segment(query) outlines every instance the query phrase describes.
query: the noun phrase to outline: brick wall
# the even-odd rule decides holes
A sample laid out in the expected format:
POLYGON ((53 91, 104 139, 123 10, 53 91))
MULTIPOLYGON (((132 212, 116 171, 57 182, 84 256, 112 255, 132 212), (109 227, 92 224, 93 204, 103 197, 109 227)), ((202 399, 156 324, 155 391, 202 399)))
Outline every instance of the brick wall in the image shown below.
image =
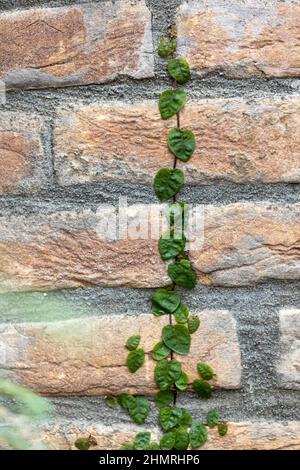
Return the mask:
MULTIPOLYGON (((129 335, 140 333, 147 352, 157 342, 164 319, 154 319, 150 312, 151 289, 167 282, 166 267, 158 255, 156 241, 98 239, 97 230, 99 204, 117 204, 119 196, 128 197, 128 204, 156 203, 151 183, 156 170, 172 161, 164 142, 172 121, 162 122, 156 109, 159 92, 169 84, 162 62, 157 60, 154 49, 169 23, 177 22, 180 52, 188 57, 193 70, 193 79, 187 87, 191 99, 182 114, 182 124, 193 129, 199 143, 193 158, 184 167, 187 184, 182 192, 185 202, 204 205, 204 242, 201 250, 191 248, 191 258, 200 282, 195 290, 184 294, 184 300, 201 319, 201 328, 195 335, 190 357, 184 359, 186 370, 193 379, 193 364, 203 358, 213 365, 217 373, 214 397, 208 404, 185 394, 179 400, 200 418, 208 408, 218 407, 231 424, 227 438, 212 437, 206 445, 206 449, 300 449, 300 46, 300 3, 294 0, 181 0, 54 1, 0 1, 0 78, 7 87, 6 104, 0 106, 0 368, 7 370, 14 379, 49 397, 59 418, 48 422, 40 432, 50 448, 72 448, 77 434, 95 434, 100 448, 116 448, 136 431, 124 413, 106 408, 102 396, 128 390, 152 396, 155 391, 151 360, 135 376, 126 371, 124 343, 129 335)), ((155 408, 148 424, 157 433, 155 408)))

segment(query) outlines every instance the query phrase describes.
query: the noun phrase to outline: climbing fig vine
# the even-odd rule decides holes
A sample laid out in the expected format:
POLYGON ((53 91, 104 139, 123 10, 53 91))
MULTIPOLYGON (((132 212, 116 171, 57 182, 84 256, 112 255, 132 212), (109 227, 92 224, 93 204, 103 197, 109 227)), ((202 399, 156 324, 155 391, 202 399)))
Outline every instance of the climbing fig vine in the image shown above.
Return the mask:
MULTIPOLYGON (((161 168, 154 177, 154 190, 159 201, 167 203, 167 214, 169 222, 169 230, 159 238, 158 247, 161 258, 168 263, 168 272, 170 283, 154 292, 151 299, 153 316, 157 317, 166 316, 169 323, 163 327, 160 340, 152 347, 151 358, 155 361, 154 380, 159 390, 155 396, 154 402, 159 409, 159 425, 162 432, 159 442, 153 441, 148 431, 138 433, 132 442, 123 444, 122 450, 185 450, 189 448, 195 449, 204 445, 208 437, 209 428, 217 428, 220 436, 227 434, 227 425, 221 418, 219 411, 214 409, 209 412, 204 421, 192 418, 188 410, 177 406, 177 394, 186 390, 190 382, 179 358, 189 354, 193 335, 201 325, 198 316, 190 314, 188 307, 182 303, 178 287, 189 289, 196 287, 197 279, 186 250, 187 240, 186 231, 188 208, 186 204, 178 200, 178 194, 184 183, 184 172, 177 167, 178 161, 187 162, 192 156, 196 147, 196 141, 192 130, 181 128, 180 112, 187 103, 187 94, 180 86, 185 84, 191 77, 189 65, 185 58, 176 56, 177 37, 175 28, 171 26, 167 35, 161 39, 158 49, 158 55, 167 60, 167 69, 172 81, 172 86, 160 94, 158 105, 161 117, 164 121, 176 116, 176 126, 169 129, 166 145, 174 158, 172 168, 161 168)), ((114 408, 118 405, 124 409, 136 424, 145 424, 150 411, 149 399, 141 395, 134 396, 124 392, 117 397, 109 396, 105 399, 108 406, 114 408)), ((199 377, 192 384, 192 389, 200 399, 210 399, 212 392, 211 380, 216 376, 209 364, 199 363, 194 365, 199 377)), ((142 339, 138 334, 127 339, 126 347, 128 351, 127 366, 130 372, 134 373, 142 367, 145 361, 146 353, 142 346, 142 339)), ((86 448, 86 442, 81 439, 80 444, 86 448)))

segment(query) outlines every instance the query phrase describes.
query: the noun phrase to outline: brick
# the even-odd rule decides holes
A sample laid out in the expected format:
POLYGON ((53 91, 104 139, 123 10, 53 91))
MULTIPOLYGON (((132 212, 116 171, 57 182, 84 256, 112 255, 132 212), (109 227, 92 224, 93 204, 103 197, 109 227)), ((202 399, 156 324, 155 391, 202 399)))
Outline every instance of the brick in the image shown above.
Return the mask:
POLYGON ((34 191, 39 189, 46 181, 48 171, 47 164, 42 142, 42 136, 44 129, 44 123, 42 118, 36 115, 30 115, 20 112, 0 112, 0 195, 11 194, 27 191, 34 191))
POLYGON ((300 388, 300 310, 294 309, 287 309, 279 311, 280 329, 280 351, 281 349, 280 360, 278 366, 279 386, 283 388, 299 390, 300 388))
MULTIPOLYGON (((169 322, 167 317, 155 318, 151 313, 137 316, 108 315, 97 318, 86 318, 45 323, 1 324, 0 329, 0 343, 1 347, 0 366, 10 372, 12 378, 44 395, 56 396, 75 395, 94 395, 117 394, 124 392, 152 394, 156 391, 153 376, 155 363, 149 355, 154 345, 160 340, 162 327, 169 322), (141 345, 147 353, 147 358, 143 367, 135 375, 129 372, 126 365, 127 350, 124 346, 128 337, 134 334, 141 334, 141 345)), ((205 311, 200 313, 201 327, 193 336, 193 342, 189 357, 180 357, 191 381, 196 377, 196 363, 202 360, 210 363, 218 376, 214 386, 230 389, 239 388, 241 372, 240 353, 235 321, 227 311, 205 311)))
MULTIPOLYGON (((202 184, 217 180, 233 183, 255 183, 300 182, 300 139, 298 130, 300 123, 300 97, 291 97, 281 98, 273 97, 253 100, 240 99, 210 99, 191 102, 181 114, 181 126, 192 129, 197 139, 197 149, 189 162, 178 166, 185 172, 187 184, 202 184)), ((54 129, 54 146, 56 174, 60 185, 67 185, 107 180, 132 181, 151 184, 154 176, 160 167, 172 165, 173 157, 168 150, 166 144, 168 129, 175 125, 175 119, 165 122, 161 120, 156 102, 146 101, 133 104, 106 102, 89 105, 75 105, 70 109, 59 110, 54 129)))
POLYGON ((17 87, 26 88, 43 88, 106 82, 121 76, 127 76, 138 79, 153 76, 153 53, 150 12, 143 1, 120 0, 116 2, 105 2, 54 8, 40 8, 0 14, 1 43, 0 48, 0 77, 9 89, 17 87), (7 49, 9 43, 9 54, 7 49))
POLYGON ((188 0, 179 7, 177 14, 177 20, 179 43, 179 54, 186 56, 194 70, 202 75, 213 72, 220 72, 230 78, 267 77, 298 77, 300 73, 300 45, 298 40, 300 31, 300 3, 289 0, 244 0, 242 5, 233 0, 188 0))
MULTIPOLYGON (((300 450, 300 421, 283 423, 274 421, 270 422, 258 421, 260 422, 230 422, 228 434, 224 437, 220 438, 215 430, 209 430, 209 437, 208 441, 200 450, 300 450)), ((45 425, 41 429, 41 438, 49 450, 73 450, 75 440, 80 436, 87 436, 91 433, 96 439, 98 444, 93 450, 118 450, 124 442, 132 442, 134 436, 137 432, 149 429, 138 427, 128 424, 126 425, 122 424, 107 426, 94 422, 69 421, 45 425)), ((157 436, 161 436, 159 429, 151 429, 153 440, 157 440, 157 436)))
POLYGON ((238 203, 220 207, 210 206, 205 209, 204 218, 204 242, 202 247, 198 249, 191 248, 190 257, 199 275, 200 282, 206 285, 231 286, 241 286, 254 285, 269 280, 296 280, 300 278, 299 236, 300 232, 300 205, 274 205, 270 203, 238 203))

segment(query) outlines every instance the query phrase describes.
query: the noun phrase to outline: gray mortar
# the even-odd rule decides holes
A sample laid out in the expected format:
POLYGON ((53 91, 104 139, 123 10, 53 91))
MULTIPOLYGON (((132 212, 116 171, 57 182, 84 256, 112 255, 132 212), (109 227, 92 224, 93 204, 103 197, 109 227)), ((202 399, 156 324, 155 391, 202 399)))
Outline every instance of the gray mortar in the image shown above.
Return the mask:
MULTIPOLYGON (((299 392, 278 389, 276 380, 276 364, 279 358, 279 340, 278 313, 281 308, 293 306, 300 309, 300 282, 267 282, 257 287, 241 288, 210 288, 199 285, 193 292, 183 292, 183 300, 194 311, 205 309, 229 309, 237 320, 243 367, 242 388, 236 391, 216 391, 212 400, 205 402, 197 400, 190 394, 181 395, 178 403, 188 407, 197 416, 204 416, 205 410, 218 406, 226 419, 235 420, 269 419, 288 420, 300 419, 299 392)), ((76 318, 106 314, 108 305, 111 314, 122 313, 131 314, 149 312, 151 291, 143 289, 87 288, 46 293, 11 294, 0 296, 1 322, 33 321, 54 321, 62 318, 76 318)), ((156 78, 137 81, 121 77, 107 84, 42 90, 16 91, 8 93, 6 107, 1 109, 36 112, 44 116, 48 124, 48 132, 44 137, 49 165, 53 167, 51 146, 52 138, 51 128, 57 107, 67 107, 70 102, 94 103, 103 100, 124 100, 132 102, 144 99, 157 99, 159 92, 169 84, 163 61, 156 59, 156 78)), ((151 186, 111 182, 60 188, 51 177, 46 187, 34 195, 24 194, 8 197, 0 197, 0 215, 11 214, 49 213, 59 210, 87 206, 96 208, 99 203, 116 203, 120 195, 127 196, 129 204, 139 202, 157 202, 151 186)), ((271 201, 279 203, 299 203, 300 184, 244 185, 224 184, 220 180, 208 185, 184 187, 181 198, 190 203, 221 204, 243 201, 271 201)), ((201 79, 195 75, 187 89, 191 99, 201 98, 242 97, 251 98, 300 94, 300 79, 274 79, 228 80, 219 75, 215 74, 201 79)), ((99 420, 105 423, 130 422, 125 412, 112 410, 105 406, 102 398, 51 398, 58 415, 67 419, 99 420)), ((174 22, 175 11, 181 0, 146 0, 153 14, 153 28, 155 45, 168 26, 174 22)), ((17 8, 29 8, 35 6, 57 6, 90 3, 90 1, 0 0, 0 10, 5 11, 17 8)), ((156 425, 156 412, 154 408, 149 424, 156 425)))

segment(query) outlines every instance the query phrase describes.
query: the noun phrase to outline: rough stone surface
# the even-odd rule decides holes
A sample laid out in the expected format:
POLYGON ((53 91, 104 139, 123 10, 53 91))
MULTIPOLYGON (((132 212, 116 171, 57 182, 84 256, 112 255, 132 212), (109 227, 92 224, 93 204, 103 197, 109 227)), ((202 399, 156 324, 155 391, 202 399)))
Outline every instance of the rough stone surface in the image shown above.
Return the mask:
POLYGON ((41 187, 45 183, 48 171, 45 153, 42 142, 42 135, 44 131, 44 122, 42 118, 38 116, 19 112, 8 112, 0 111, 0 195, 17 193, 25 190, 34 192, 41 187))
POLYGON ((300 310, 292 309, 281 310, 279 315, 280 321, 280 330, 281 336, 280 340, 281 348, 281 352, 280 361, 278 365, 279 385, 284 388, 288 388, 298 390, 300 389, 300 310))
MULTIPOLYGON (((123 392, 153 394, 155 390, 153 375, 156 362, 152 360, 150 354, 153 347, 160 339, 162 327, 168 323, 167 316, 156 318, 151 314, 137 316, 109 315, 94 318, 45 323, 28 323, 0 326, 0 367, 10 371, 14 379, 45 395, 57 396, 74 395, 93 395, 118 394, 123 392), (128 371, 126 361, 128 352, 124 346, 128 338, 136 333, 142 336, 141 344, 148 355, 143 367, 133 374, 128 371)), ((241 372, 240 354, 235 322, 230 314, 224 311, 206 311, 199 314, 201 328, 193 335, 190 356, 180 358, 191 382, 197 377, 196 365, 198 361, 210 362, 217 376, 214 386, 230 389, 239 388, 241 372)))
POLYGON ((205 209, 204 218, 204 239, 203 246, 198 249, 191 248, 190 257, 199 275, 200 281, 205 285, 238 286, 255 285, 270 279, 277 280, 297 280, 300 276, 300 205, 296 204, 292 206, 286 205, 278 206, 266 203, 240 203, 221 207, 211 206, 205 209))
MULTIPOLYGON (((276 98, 252 100, 240 99, 228 99, 204 100, 190 103, 181 114, 181 125, 192 130, 196 136, 197 148, 193 156, 188 163, 177 165, 184 170, 187 183, 195 184, 218 180, 237 183, 262 182, 268 183, 285 182, 300 182, 300 139, 298 130, 300 123, 300 99, 296 98, 276 98)), ((118 103, 113 102, 81 106, 74 105, 72 110, 63 110, 58 113, 54 133, 54 146, 56 174, 60 184, 65 185, 111 180, 129 181, 133 179, 138 182, 151 183, 155 174, 161 166, 171 166, 173 157, 168 150, 166 144, 168 129, 175 125, 175 119, 166 122, 161 120, 156 102, 145 101, 134 104, 118 103)))
POLYGON ((7 87, 36 88, 54 87, 78 84, 101 83, 123 75, 138 79, 153 76, 153 52, 151 28, 151 16, 144 1, 120 0, 116 2, 109 1, 57 8, 43 8, 3 13, 0 17, 1 42, 0 49, 0 79, 4 81, 7 87), (7 54, 7 43, 10 48, 7 54))
MULTIPOLYGON (((200 450, 300 450, 300 421, 283 423, 274 421, 270 422, 259 421, 254 423, 246 422, 230 422, 228 434, 224 437, 220 437, 215 430, 210 430, 208 442, 200 450)), ((77 422, 61 422, 54 424, 49 423, 41 428, 41 438, 45 445, 51 450, 74 450, 74 443, 78 436, 86 437, 90 434, 97 439, 97 445, 93 450, 118 450, 124 442, 132 442, 133 438, 136 433, 144 430, 144 427, 139 427, 131 425, 106 426, 93 422, 79 421, 77 422)), ((161 435, 159 429, 150 429, 152 433, 152 439, 155 440, 161 435)))
POLYGON ((299 41, 300 23, 300 3, 289 0, 246 0, 241 3, 231 0, 188 0, 179 7, 177 19, 179 40, 180 44, 179 53, 187 57, 193 69, 200 73, 221 72, 230 78, 265 77, 300 77, 300 45, 299 41))

